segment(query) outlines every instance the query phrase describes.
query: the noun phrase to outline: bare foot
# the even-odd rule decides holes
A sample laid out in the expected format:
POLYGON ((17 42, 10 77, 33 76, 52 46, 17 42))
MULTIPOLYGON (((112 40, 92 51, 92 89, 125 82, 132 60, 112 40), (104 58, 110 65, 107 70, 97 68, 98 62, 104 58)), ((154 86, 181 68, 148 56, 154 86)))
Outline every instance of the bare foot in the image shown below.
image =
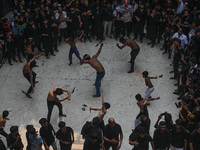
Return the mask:
POLYGON ((35 81, 35 84, 39 83, 39 81, 35 81))

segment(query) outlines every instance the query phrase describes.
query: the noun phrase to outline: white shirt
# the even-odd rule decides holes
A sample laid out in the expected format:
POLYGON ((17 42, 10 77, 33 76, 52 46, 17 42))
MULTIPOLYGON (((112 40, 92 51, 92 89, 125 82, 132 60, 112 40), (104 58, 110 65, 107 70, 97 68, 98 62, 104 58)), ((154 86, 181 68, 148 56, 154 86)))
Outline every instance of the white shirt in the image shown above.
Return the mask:
POLYGON ((173 36, 172 39, 177 38, 181 40, 181 44, 184 49, 184 47, 185 45, 189 43, 188 42, 187 38, 183 33, 179 38, 179 35, 177 31, 173 36))
POLYGON ((179 0, 180 4, 178 6, 177 10, 177 14, 180 14, 182 11, 184 7, 184 4, 182 0, 179 0))
MULTIPOLYGON (((61 20, 68 18, 67 17, 67 15, 65 11, 62 11, 63 16, 61 17, 60 17, 61 24, 60 22, 59 28, 62 29, 66 28, 67 26, 66 22, 62 22, 61 20)), ((55 19, 58 20, 60 15, 58 11, 55 15, 55 19)))

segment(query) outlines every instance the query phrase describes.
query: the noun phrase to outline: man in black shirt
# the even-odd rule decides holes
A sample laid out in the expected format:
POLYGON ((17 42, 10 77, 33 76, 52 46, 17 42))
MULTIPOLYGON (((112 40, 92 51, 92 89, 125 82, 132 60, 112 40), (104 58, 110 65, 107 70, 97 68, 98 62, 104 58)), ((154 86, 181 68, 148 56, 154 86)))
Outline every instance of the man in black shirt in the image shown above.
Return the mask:
POLYGON ((51 145, 53 148, 53 150, 57 150, 57 148, 54 135, 55 135, 55 130, 54 130, 52 125, 47 123, 47 122, 46 118, 42 118, 39 120, 39 124, 40 123, 42 127, 40 129, 40 136, 42 137, 44 144, 46 150, 48 150, 51 145))
POLYGON ((190 145, 190 150, 199 150, 200 148, 200 124, 199 124, 196 129, 196 130, 193 131, 190 136, 189 147, 190 145))
POLYGON ((170 144, 170 135, 169 131, 166 127, 166 123, 163 121, 162 121, 159 123, 159 127, 154 131, 153 140, 155 145, 155 149, 158 150, 167 150, 165 149, 169 150, 170 144))
POLYGON ((103 135, 105 148, 107 150, 109 150, 110 147, 112 147, 112 150, 119 150, 121 146, 123 138, 123 135, 122 130, 120 125, 116 123, 115 122, 114 118, 109 118, 108 122, 110 123, 106 125, 103 131, 103 135), (120 136, 120 141, 119 138, 119 134, 120 136))
MULTIPOLYGON (((90 134, 93 133, 97 134, 98 136, 99 142, 102 143, 103 143, 103 139, 102 135, 103 135, 102 131, 99 126, 99 119, 100 118, 97 117, 93 118, 92 122, 89 122, 87 121, 82 128, 81 133, 83 139, 85 139, 85 143, 87 143, 90 138, 90 134)), ((104 149, 105 148, 103 144, 101 144, 101 147, 104 149)))
POLYGON ((182 125, 183 124, 181 119, 177 119, 176 122, 175 126, 174 126, 170 132, 171 137, 170 138, 170 145, 171 143, 170 149, 172 150, 176 150, 177 148, 181 150, 186 150, 187 148, 187 141, 188 135, 185 129, 182 125))
POLYGON ((140 127, 142 128, 139 128, 137 133, 135 134, 131 134, 131 136, 129 138, 129 144, 134 146, 133 150, 148 150, 149 148, 149 143, 150 141, 153 150, 155 150, 155 149, 152 137, 149 134, 145 133, 145 132, 144 128, 140 127))
POLYGON ((12 132, 8 135, 7 140, 8 148, 10 148, 10 150, 23 150, 23 146, 24 147, 20 136, 18 130, 18 126, 13 126, 10 128, 10 132, 12 132))
POLYGON ((103 150, 106 150, 104 146, 103 145, 103 141, 100 139, 99 138, 98 134, 94 132, 89 134, 89 138, 88 138, 85 140, 83 150, 100 150, 100 148, 101 146, 103 150))
POLYGON ((58 125, 59 129, 60 128, 57 132, 56 134, 56 138, 60 141, 60 149, 63 150, 71 150, 72 145, 74 142, 74 133, 72 128, 67 126, 66 126, 65 122, 61 121, 58 125))

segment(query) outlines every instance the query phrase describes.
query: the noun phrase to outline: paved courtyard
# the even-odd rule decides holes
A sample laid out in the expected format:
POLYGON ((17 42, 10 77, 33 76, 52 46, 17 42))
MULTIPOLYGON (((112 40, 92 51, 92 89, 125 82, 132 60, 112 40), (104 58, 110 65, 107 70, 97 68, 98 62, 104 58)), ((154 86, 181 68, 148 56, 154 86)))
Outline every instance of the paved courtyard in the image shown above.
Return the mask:
MULTIPOLYGON (((55 52, 56 56, 51 56, 49 60, 43 56, 36 60, 40 68, 34 68, 34 71, 38 74, 36 80, 40 82, 36 85, 34 94, 32 94, 33 99, 29 99, 20 91, 22 90, 26 91, 30 85, 27 80, 23 77, 22 70, 25 60, 24 63, 16 63, 12 66, 10 66, 6 63, 0 70, 0 103, 0 112, 8 108, 12 109, 9 116, 10 120, 6 123, 5 131, 8 132, 11 125, 19 125, 20 132, 24 145, 26 146, 25 132, 26 132, 25 126, 32 123, 39 131, 40 125, 38 122, 40 118, 47 116, 47 94, 53 87, 58 86, 69 89, 71 92, 75 87, 75 91, 71 97, 71 101, 66 101, 62 102, 63 106, 63 112, 68 116, 65 118, 58 118, 58 109, 55 105, 51 119, 51 123, 57 132, 58 128, 58 122, 62 120, 66 122, 67 126, 71 126, 74 130, 75 134, 75 142, 72 149, 75 150, 81 150, 82 148, 83 141, 80 134, 81 128, 86 121, 90 121, 99 113, 92 111, 90 114, 89 107, 101 107, 101 98, 93 98, 92 95, 95 94, 95 88, 93 85, 95 80, 96 74, 95 70, 86 64, 80 65, 78 60, 74 54, 73 57, 73 64, 70 66, 68 65, 69 61, 68 57, 69 45, 63 42, 59 47, 60 52, 55 52), (88 106, 85 111, 81 110, 83 103, 88 106)), ((170 66, 170 60, 168 60, 166 55, 162 55, 162 51, 160 51, 161 44, 157 45, 153 48, 147 45, 147 39, 142 44, 137 41, 140 46, 140 53, 136 59, 135 68, 135 72, 131 74, 126 73, 130 69, 130 65, 128 62, 130 59, 130 48, 126 47, 121 50, 116 47, 116 41, 112 39, 107 38, 104 44, 101 54, 98 56, 106 71, 106 74, 102 82, 101 91, 105 98, 105 101, 111 103, 111 108, 108 110, 104 120, 106 124, 109 117, 113 117, 121 126, 124 134, 124 138, 121 150, 127 150, 133 148, 128 144, 128 139, 132 129, 134 128, 134 122, 139 110, 134 96, 139 93, 144 97, 146 88, 141 72, 147 70, 150 74, 152 76, 163 74, 163 77, 156 80, 151 80, 156 90, 152 93, 152 97, 161 97, 161 99, 150 103, 152 104, 148 108, 151 120, 151 126, 150 133, 153 137, 154 125, 159 114, 166 111, 171 113, 174 121, 178 116, 178 110, 173 103, 176 102, 176 96, 172 94, 175 87, 174 85, 175 81, 169 79, 171 75, 168 73, 172 69, 170 66)), ((100 46, 95 47, 98 42, 94 40, 91 44, 88 40, 86 43, 77 42, 77 47, 82 57, 86 53, 92 55, 96 53, 100 46)), ((5 141, 4 137, 1 138, 5 141)))

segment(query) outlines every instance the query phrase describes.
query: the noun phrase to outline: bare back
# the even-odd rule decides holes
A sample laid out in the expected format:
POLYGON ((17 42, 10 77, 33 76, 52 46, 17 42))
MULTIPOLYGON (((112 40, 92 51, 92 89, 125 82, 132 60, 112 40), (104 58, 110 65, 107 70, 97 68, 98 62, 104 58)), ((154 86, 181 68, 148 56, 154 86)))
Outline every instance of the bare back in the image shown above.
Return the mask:
POLYGON ((145 82, 146 86, 148 86, 150 88, 154 87, 153 86, 151 81, 149 77, 147 77, 146 79, 145 77, 145 82))
POLYGON ((138 44, 133 40, 129 38, 127 39, 126 40, 127 46, 128 46, 133 50, 138 50, 139 48, 138 44))
POLYGON ((100 124, 102 122, 104 117, 106 113, 106 110, 103 110, 101 109, 98 114, 97 117, 99 118, 100 124))
POLYGON ((57 99, 56 95, 54 93, 57 88, 56 86, 55 88, 54 88, 51 90, 50 91, 48 94, 47 99, 49 101, 56 101, 57 99))
POLYGON ((32 72, 32 69, 30 67, 30 63, 28 61, 28 63, 24 65, 23 72, 24 73, 28 73, 32 72))
POLYGON ((102 65, 97 58, 93 56, 89 61, 88 63, 92 66, 90 67, 93 67, 98 73, 102 73, 104 70, 104 69, 102 65))

